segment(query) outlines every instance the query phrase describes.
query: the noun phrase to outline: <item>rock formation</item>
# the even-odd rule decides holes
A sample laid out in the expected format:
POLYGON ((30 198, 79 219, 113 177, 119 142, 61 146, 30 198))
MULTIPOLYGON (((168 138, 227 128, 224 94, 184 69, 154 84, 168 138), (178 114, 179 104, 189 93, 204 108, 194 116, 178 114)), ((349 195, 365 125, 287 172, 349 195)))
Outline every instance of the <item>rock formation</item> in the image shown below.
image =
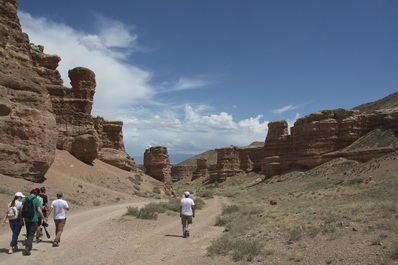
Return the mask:
MULTIPOLYGON (((95 74, 89 69, 81 67, 77 67, 69 71, 69 77, 71 81, 72 88, 65 87, 61 85, 50 83, 46 86, 49 92, 54 111, 56 115, 57 128, 59 133, 57 144, 58 149, 68 151, 80 160, 87 163, 92 163, 98 157, 99 147, 99 140, 97 132, 94 127, 94 122, 91 113, 96 84, 95 79, 95 74)), ((42 56, 47 57, 43 54, 42 56)))
MULTIPOLYGON (((262 161, 262 172, 266 177, 270 177, 288 170, 307 170, 326 162, 337 157, 344 157, 350 159, 354 159, 363 162, 383 154, 393 151, 393 149, 378 148, 371 150, 349 152, 340 150, 350 145, 366 134, 377 128, 392 128, 397 131, 398 125, 398 108, 393 109, 380 110, 369 113, 353 110, 338 109, 334 110, 327 110, 313 113, 297 120, 291 130, 290 140, 287 145, 285 138, 280 140, 282 145, 286 146, 288 152, 278 152, 267 150, 267 140, 264 146, 264 157, 262 161)), ((270 133, 273 133, 270 127, 270 133)))
POLYGON ((191 181, 192 179, 193 172, 196 170, 196 166, 182 166, 174 165, 171 168, 172 183, 179 181, 183 180, 184 181, 191 181))
POLYGON ((122 132, 123 122, 119 121, 107 121, 100 117, 96 117, 94 120, 95 128, 99 136, 100 140, 100 149, 98 158, 102 161, 127 171, 137 171, 136 165, 134 159, 128 155, 125 151, 122 132))
POLYGON ((57 68, 61 58, 56 55, 45 54, 43 46, 30 44, 28 36, 22 32, 17 13, 18 0, 0 0, 0 92, 1 96, 0 102, 0 173, 37 182, 44 180, 44 175, 54 160, 56 148, 68 151, 81 161, 91 163, 98 157, 111 164, 127 170, 135 170, 134 160, 125 151, 121 132, 122 122, 103 121, 99 132, 94 126, 94 119, 91 114, 96 84, 94 72, 84 67, 77 67, 69 71, 69 76, 72 88, 64 87, 63 82, 57 68))
POLYGON ((199 158, 201 159, 197 159, 197 166, 195 170, 192 175, 192 180, 194 180, 200 178, 204 178, 205 180, 209 178, 209 172, 207 163, 207 159, 203 158, 199 158))
MULTIPOLYGON (((363 162, 398 149, 398 143, 394 144, 389 143, 384 146, 374 146, 362 149, 348 147, 376 129, 391 130, 393 135, 398 133, 398 108, 376 110, 368 113, 357 110, 338 109, 334 110, 326 110, 313 113, 297 120, 289 133, 287 121, 275 121, 268 124, 269 130, 263 146, 236 147, 232 146, 217 149, 217 166, 208 170, 205 182, 211 183, 224 181, 228 178, 242 171, 259 171, 268 178, 278 174, 294 170, 307 170, 339 157, 363 162)), ((397 137, 393 136, 388 141, 397 142, 397 137)), ((202 177, 197 172, 194 178, 202 177)), ((387 101, 390 105, 394 103, 387 101)))
POLYGON ((35 63, 31 54, 28 36, 22 32, 16 10, 17 10, 18 0, 0 0, 0 127, 0 173, 15 177, 20 177, 36 182, 44 180, 44 175, 54 160, 57 137, 56 123, 50 100, 45 85, 47 81, 33 69, 35 63))
POLYGON ((166 186, 172 186, 171 168, 167 148, 162 146, 156 146, 146 149, 144 155, 144 166, 146 170, 146 174, 147 174, 160 181, 164 182, 166 186))

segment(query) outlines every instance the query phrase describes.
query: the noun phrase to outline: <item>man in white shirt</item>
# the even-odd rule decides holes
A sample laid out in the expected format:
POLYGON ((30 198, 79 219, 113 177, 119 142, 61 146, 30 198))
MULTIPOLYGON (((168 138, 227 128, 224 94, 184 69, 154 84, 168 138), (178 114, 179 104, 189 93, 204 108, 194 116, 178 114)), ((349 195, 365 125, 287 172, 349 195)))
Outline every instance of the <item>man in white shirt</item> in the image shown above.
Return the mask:
POLYGON ((56 231, 56 235, 55 239, 53 243, 53 247, 58 247, 60 242, 61 237, 66 221, 66 211, 69 211, 69 206, 67 202, 68 201, 63 200, 63 193, 58 191, 57 196, 57 200, 55 200, 51 203, 51 207, 49 210, 48 217, 53 211, 54 220, 56 231))
POLYGON ((185 198, 181 199, 180 206, 180 215, 182 223, 183 235, 184 238, 189 237, 190 235, 191 226, 193 222, 193 218, 195 217, 195 205, 194 201, 190 198, 189 199, 190 194, 187 190, 184 194, 185 198))

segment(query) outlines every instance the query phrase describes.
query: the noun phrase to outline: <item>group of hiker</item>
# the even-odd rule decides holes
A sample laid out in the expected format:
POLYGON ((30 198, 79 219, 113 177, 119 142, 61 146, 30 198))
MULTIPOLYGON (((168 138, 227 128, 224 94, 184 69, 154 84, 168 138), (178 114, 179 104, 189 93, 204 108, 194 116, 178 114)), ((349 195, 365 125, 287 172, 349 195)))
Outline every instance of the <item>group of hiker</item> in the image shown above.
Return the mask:
MULTIPOLYGON (((44 229, 49 239, 50 236, 47 230, 48 222, 48 217, 53 213, 55 228, 55 238, 53 242, 53 247, 58 247, 60 243, 61 237, 66 221, 66 211, 69 211, 69 205, 63 198, 63 192, 56 192, 57 199, 53 201, 50 205, 46 193, 46 187, 32 189, 29 196, 26 198, 22 192, 16 192, 12 201, 8 203, 6 213, 2 225, 3 227, 8 221, 12 232, 12 237, 8 253, 11 254, 18 250, 18 238, 22 228, 25 224, 26 230, 26 237, 22 244, 26 247, 23 251, 23 255, 31 255, 32 246, 35 238, 37 243, 42 242, 43 230, 44 229)), ((184 238, 189 237, 192 223, 195 216, 195 202, 190 198, 190 194, 187 190, 180 202, 180 214, 184 238)))
POLYGON ((69 211, 69 205, 63 198, 63 192, 56 192, 57 199, 53 201, 50 205, 48 199, 45 187, 38 188, 32 189, 29 196, 25 197, 22 192, 16 192, 13 199, 6 207, 6 213, 2 225, 3 227, 8 221, 12 232, 12 237, 8 253, 11 254, 18 251, 18 238, 23 226, 26 226, 26 236, 23 242, 25 248, 22 253, 26 256, 30 256, 34 239, 36 238, 36 243, 42 242, 43 230, 44 229, 49 239, 50 236, 47 230, 48 222, 48 218, 52 212, 55 226, 55 238, 53 242, 53 247, 58 247, 60 242, 61 237, 66 221, 66 211, 69 211))

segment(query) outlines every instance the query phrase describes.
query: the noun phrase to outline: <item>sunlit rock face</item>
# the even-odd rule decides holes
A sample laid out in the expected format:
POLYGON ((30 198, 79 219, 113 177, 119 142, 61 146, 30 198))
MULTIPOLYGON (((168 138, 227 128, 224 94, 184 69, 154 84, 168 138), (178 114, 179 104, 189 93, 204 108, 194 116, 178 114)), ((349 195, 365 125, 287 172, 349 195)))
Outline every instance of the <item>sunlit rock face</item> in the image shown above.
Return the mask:
POLYGON ((35 71, 35 63, 32 55, 28 36, 22 32, 17 13, 18 0, 0 0, 0 127, 0 173, 11 176, 37 182, 42 181, 46 172, 54 160, 57 137, 56 123, 50 98, 46 89, 46 80, 35 71))
POLYGON ((163 146, 154 146, 156 147, 151 147, 145 150, 144 157, 144 166, 146 170, 146 174, 147 174, 158 180, 163 182, 167 185, 171 185, 172 183, 171 171, 171 167, 167 148, 163 146))

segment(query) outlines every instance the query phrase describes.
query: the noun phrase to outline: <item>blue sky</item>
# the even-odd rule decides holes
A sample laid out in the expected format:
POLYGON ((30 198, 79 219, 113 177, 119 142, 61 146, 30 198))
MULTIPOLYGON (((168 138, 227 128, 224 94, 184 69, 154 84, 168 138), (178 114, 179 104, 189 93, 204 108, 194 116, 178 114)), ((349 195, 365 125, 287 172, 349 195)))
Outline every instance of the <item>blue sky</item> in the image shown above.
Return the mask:
POLYGON ((77 66, 88 67, 96 73, 97 87, 92 115, 101 115, 108 120, 122 120, 126 150, 133 157, 142 156, 147 147, 159 145, 167 146, 169 154, 195 155, 207 150, 232 145, 243 146, 255 141, 264 141, 269 121, 287 120, 291 127, 297 118, 324 109, 349 108, 382 98, 398 90, 398 0, 386 0, 222 0, 145 0, 116 1, 70 0, 19 0, 19 14, 23 30, 29 35, 31 42, 43 45, 47 54, 59 54, 62 59, 59 67, 65 86, 70 86, 66 71, 77 66))

